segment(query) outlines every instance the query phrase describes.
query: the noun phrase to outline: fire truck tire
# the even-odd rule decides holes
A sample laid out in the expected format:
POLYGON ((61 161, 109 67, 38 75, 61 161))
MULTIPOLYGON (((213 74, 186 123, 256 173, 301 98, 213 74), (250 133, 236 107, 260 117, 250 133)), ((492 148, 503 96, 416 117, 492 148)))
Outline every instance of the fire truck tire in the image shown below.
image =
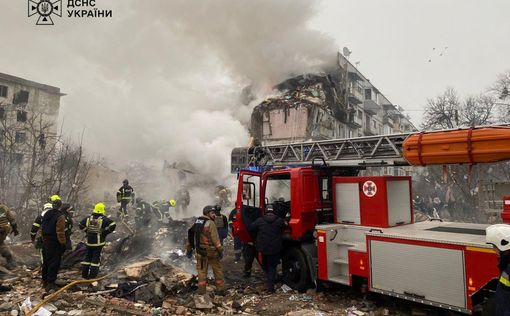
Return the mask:
POLYGON ((305 255, 300 249, 296 247, 292 247, 286 251, 283 255, 282 262, 282 269, 283 279, 284 283, 293 289, 299 291, 304 291, 311 286, 311 279, 307 262, 305 255))

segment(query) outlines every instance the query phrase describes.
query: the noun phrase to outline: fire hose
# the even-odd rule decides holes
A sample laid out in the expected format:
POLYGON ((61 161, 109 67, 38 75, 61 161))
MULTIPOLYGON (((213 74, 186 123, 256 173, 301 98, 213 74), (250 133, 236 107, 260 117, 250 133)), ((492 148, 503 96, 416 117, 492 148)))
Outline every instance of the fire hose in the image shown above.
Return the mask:
POLYGON ((42 301, 33 308, 25 315, 30 316, 31 316, 35 313, 44 305, 63 292, 67 289, 75 285, 85 283, 90 283, 97 282, 106 278, 111 275, 113 274, 111 273, 109 274, 99 278, 87 280, 86 279, 78 280, 72 282, 61 288, 55 292, 49 295, 42 301))

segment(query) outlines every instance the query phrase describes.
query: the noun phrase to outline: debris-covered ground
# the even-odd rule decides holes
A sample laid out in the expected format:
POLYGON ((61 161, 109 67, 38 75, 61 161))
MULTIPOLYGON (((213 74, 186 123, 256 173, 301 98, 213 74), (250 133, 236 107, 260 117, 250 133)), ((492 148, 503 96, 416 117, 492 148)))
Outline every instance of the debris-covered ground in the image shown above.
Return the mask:
MULTIPOLYGON (((235 261, 231 240, 226 241, 226 254, 223 260, 227 289, 226 296, 215 296, 213 282, 209 283, 207 296, 194 295, 197 285, 193 260, 187 258, 183 249, 183 239, 193 219, 180 221, 173 221, 157 229, 131 236, 127 228, 120 224, 117 233, 109 237, 111 242, 105 247, 101 275, 106 276, 103 280, 92 284, 79 284, 68 288, 43 306, 36 315, 190 315, 213 314, 222 315, 243 314, 278 315, 437 315, 438 311, 379 296, 365 296, 345 287, 337 287, 327 284, 300 294, 280 283, 275 294, 268 294, 264 289, 264 276, 257 264, 250 279, 242 278, 242 261, 235 261)), ((0 297, 0 315, 24 315, 49 295, 41 288, 38 252, 29 241, 10 245, 19 262, 19 267, 14 271, 3 270, 3 285, 12 287, 11 291, 2 293, 0 297)), ((59 275, 59 285, 63 286, 79 279, 81 274, 79 263, 82 252, 79 245, 73 252, 65 256, 64 267, 59 275)))

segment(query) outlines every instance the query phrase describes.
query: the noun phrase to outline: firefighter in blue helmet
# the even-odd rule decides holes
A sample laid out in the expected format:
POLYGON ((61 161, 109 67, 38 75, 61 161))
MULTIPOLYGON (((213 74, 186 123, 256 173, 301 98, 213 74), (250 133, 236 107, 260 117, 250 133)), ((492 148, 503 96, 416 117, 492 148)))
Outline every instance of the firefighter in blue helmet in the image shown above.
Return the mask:
POLYGON ((499 262, 498 267, 501 273, 495 294, 496 310, 495 316, 510 316, 510 225, 504 224, 497 224, 489 226, 486 230, 486 241, 494 246, 499 256, 499 262))
POLYGON ((87 252, 84 260, 82 263, 82 277, 85 279, 92 279, 96 278, 99 272, 101 252, 104 245, 106 236, 115 230, 116 224, 113 220, 105 216, 105 205, 102 203, 97 203, 95 206, 92 214, 81 221, 79 225, 80 229, 85 231, 87 235, 87 242, 86 240, 87 252))

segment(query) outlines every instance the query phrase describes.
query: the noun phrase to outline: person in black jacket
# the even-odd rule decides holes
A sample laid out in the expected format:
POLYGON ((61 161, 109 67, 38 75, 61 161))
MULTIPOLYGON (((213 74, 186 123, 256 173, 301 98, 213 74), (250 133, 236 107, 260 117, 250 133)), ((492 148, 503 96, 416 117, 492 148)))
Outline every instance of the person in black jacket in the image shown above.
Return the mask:
POLYGON ((123 184, 119 189, 116 194, 117 200, 120 204, 119 212, 118 215, 121 216, 127 216, 128 214, 127 210, 127 206, 129 203, 134 204, 135 197, 135 193, 133 188, 129 185, 129 182, 126 178, 124 181, 123 179, 123 184))
POLYGON ((282 233, 285 226, 285 223, 282 218, 278 217, 274 212, 272 205, 266 205, 266 213, 261 217, 255 220, 249 230, 256 236, 255 245, 258 251, 262 253, 262 266, 267 276, 267 287, 268 291, 273 292, 275 291, 274 286, 276 275, 276 269, 280 260, 280 254, 282 250, 282 233))
POLYGON ((65 229, 66 223, 64 214, 59 209, 63 204, 58 196, 52 196, 53 208, 45 213, 41 221, 41 229, 43 245, 42 246, 42 255, 43 259, 42 270, 43 287, 48 291, 57 289, 58 287, 55 283, 61 262, 62 255, 66 248, 66 242, 65 229))
POLYGON ((83 219, 79 224, 79 228, 87 233, 87 240, 86 244, 87 248, 85 259, 82 263, 82 277, 85 279, 92 279, 96 278, 99 272, 101 253, 102 249, 106 242, 105 241, 106 236, 114 231, 116 227, 116 223, 112 220, 104 215, 105 211, 105 205, 102 203, 97 203, 91 215, 83 219))

